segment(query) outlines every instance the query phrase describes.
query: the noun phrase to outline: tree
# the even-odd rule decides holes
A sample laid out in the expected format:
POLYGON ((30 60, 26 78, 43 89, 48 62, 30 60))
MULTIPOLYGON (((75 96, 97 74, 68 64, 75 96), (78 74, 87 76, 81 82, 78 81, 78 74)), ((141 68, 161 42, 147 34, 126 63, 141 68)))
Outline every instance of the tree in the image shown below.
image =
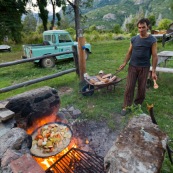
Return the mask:
POLYGON ((39 13, 38 14, 41 19, 42 19, 43 25, 45 32, 47 29, 48 16, 48 12, 49 13, 47 9, 46 10, 47 4, 47 0, 37 0, 36 3, 36 4, 31 1, 33 0, 30 0, 29 3, 32 4, 33 7, 38 7, 39 9, 39 13))
POLYGON ((34 13, 28 13, 25 18, 23 22, 23 31, 26 33, 28 33, 36 31, 37 21, 33 14, 34 13))
POLYGON ((0 3, 0 9, 1 13, 0 18, 0 40, 2 40, 5 35, 6 37, 6 35, 10 38, 17 43, 19 43, 21 40, 22 22, 21 20, 22 14, 26 14, 26 12, 25 8, 28 0, 17 0, 19 1, 14 0, 10 0, 6 1, 7 0, 1 0, 0 3))
MULTIPOLYGON (((80 24, 81 21, 80 20, 81 13, 80 8, 86 8, 90 7, 93 2, 93 0, 37 0, 37 4, 34 5, 37 6, 38 6, 40 10, 40 17, 45 23, 46 24, 48 17, 47 19, 48 14, 45 8, 47 5, 47 3, 50 3, 52 6, 53 11, 53 15, 51 28, 52 30, 55 24, 55 15, 59 20, 58 22, 60 22, 60 16, 59 13, 55 13, 55 9, 58 5, 58 7, 62 7, 62 10, 65 11, 67 3, 72 7, 74 14, 75 25, 76 35, 76 39, 77 41, 78 34, 78 30, 81 29, 80 24)), ((46 31, 46 26, 45 24, 44 27, 46 31)))
POLYGON ((119 24, 115 24, 114 29, 114 31, 116 34, 121 33, 121 28, 119 24))
POLYGON ((169 19, 164 19, 160 20, 160 21, 158 25, 158 29, 160 30, 164 29, 162 30, 166 30, 170 27, 168 26, 173 22, 169 19))
POLYGON ((173 13, 173 1, 171 0, 170 3, 171 10, 173 13))
POLYGON ((51 23, 51 28, 52 30, 55 25, 55 16, 58 20, 58 25, 60 25, 61 15, 60 17, 59 13, 56 13, 55 10, 57 6, 59 7, 63 7, 62 10, 64 11, 66 6, 66 2, 63 0, 50 0, 50 2, 49 2, 52 6, 53 15, 51 23))
POLYGON ((149 16, 148 17, 148 18, 152 27, 153 26, 156 24, 156 20, 155 15, 151 15, 149 16))
POLYGON ((55 10, 57 6, 62 8, 64 10, 66 5, 66 1, 64 0, 36 0, 36 3, 33 3, 32 0, 30 0, 30 2, 28 3, 32 4, 33 7, 38 7, 39 9, 39 17, 42 19, 44 30, 47 30, 48 17, 48 13, 49 13, 47 9, 46 8, 48 4, 51 4, 52 6, 52 10, 53 14, 52 17, 50 30, 51 28, 52 30, 55 25, 55 18, 59 19, 58 20, 58 24, 60 24, 59 22, 61 18, 58 12, 57 14, 55 10))
POLYGON ((76 37, 76 41, 78 37, 79 32, 78 34, 79 29, 81 29, 80 22, 81 11, 80 10, 81 6, 83 8, 87 8, 91 6, 93 2, 93 0, 72 0, 74 1, 67 0, 67 1, 72 8, 74 12, 75 22, 76 37))
POLYGON ((133 31, 134 29, 135 31, 135 27, 134 22, 130 23, 127 23, 126 26, 127 32, 129 32, 129 33, 133 31))

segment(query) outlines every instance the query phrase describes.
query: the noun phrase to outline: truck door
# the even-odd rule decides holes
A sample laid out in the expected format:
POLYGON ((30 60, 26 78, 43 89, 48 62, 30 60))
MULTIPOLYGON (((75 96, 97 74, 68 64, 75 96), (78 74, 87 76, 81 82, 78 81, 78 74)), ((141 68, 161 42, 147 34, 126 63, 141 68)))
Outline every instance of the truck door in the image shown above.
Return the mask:
MULTIPOLYGON (((58 34, 59 43, 58 50, 59 48, 59 52, 65 52, 72 51, 72 46, 74 43, 72 39, 69 34, 65 34, 67 33, 63 34, 58 34)), ((62 59, 74 57, 73 56, 72 52, 71 54, 66 54, 59 56, 58 55, 58 59, 62 59)))

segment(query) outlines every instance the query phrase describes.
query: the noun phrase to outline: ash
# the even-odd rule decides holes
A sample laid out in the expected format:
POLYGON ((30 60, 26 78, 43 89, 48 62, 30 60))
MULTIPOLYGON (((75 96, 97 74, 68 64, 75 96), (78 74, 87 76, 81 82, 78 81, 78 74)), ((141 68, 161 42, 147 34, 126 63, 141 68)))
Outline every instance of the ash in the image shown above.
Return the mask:
POLYGON ((84 120, 78 120, 72 125, 73 135, 73 136, 76 140, 78 147, 86 151, 92 152, 100 156, 104 157, 108 151, 112 146, 116 139, 119 133, 119 130, 111 130, 106 123, 107 122, 100 121, 100 122, 84 120))

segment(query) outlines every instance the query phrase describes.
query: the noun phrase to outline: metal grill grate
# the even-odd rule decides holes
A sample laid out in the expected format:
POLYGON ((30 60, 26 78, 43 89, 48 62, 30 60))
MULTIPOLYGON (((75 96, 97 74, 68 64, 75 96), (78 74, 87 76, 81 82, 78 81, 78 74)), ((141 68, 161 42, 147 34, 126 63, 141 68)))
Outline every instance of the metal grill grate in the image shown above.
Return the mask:
POLYGON ((97 155, 92 154, 92 153, 81 150, 79 149, 73 148, 70 150, 58 160, 50 167, 46 170, 46 173, 105 173, 104 170, 104 159, 101 157, 97 155))

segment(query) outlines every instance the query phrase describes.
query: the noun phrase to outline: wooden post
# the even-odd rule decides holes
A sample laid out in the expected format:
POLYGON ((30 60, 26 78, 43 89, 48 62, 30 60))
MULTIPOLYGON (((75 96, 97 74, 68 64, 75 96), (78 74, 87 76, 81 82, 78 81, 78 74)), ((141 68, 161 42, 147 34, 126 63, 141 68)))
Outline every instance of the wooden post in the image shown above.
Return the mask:
POLYGON ((75 46, 72 46, 73 52, 74 57, 73 55, 74 59, 74 60, 76 71, 77 76, 78 74, 78 78, 80 74, 79 73, 79 63, 78 58, 77 45, 73 45, 75 46))
POLYGON ((86 73, 86 66, 85 51, 84 47, 85 43, 85 38, 83 36, 82 31, 80 28, 78 32, 79 33, 78 36, 79 34, 78 41, 78 51, 79 57, 78 55, 79 59, 78 58, 79 62, 79 68, 80 80, 81 82, 84 81, 84 73, 86 73))

